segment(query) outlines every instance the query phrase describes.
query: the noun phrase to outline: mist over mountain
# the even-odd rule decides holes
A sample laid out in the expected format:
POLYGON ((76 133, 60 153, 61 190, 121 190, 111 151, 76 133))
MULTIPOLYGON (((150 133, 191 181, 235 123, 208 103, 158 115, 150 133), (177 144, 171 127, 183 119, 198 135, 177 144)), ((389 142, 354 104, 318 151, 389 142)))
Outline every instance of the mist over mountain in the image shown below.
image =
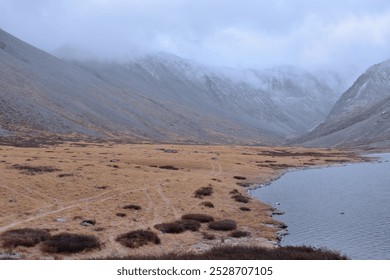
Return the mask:
POLYGON ((200 112, 207 108, 226 113, 235 119, 262 130, 285 136, 306 131, 310 129, 323 120, 337 99, 341 91, 342 82, 336 74, 329 74, 319 77, 298 68, 290 67, 277 67, 261 71, 255 70, 238 70, 226 68, 213 68, 205 67, 169 54, 161 54, 135 59, 125 64, 117 63, 75 63, 80 67, 99 75, 102 79, 112 81, 117 85, 143 93, 154 99, 162 98, 188 105, 200 112))
POLYGON ((109 139, 126 139, 130 141, 145 141, 189 143, 215 143, 280 144, 285 138, 305 133, 323 121, 345 87, 345 81, 337 74, 330 72, 311 73, 288 65, 264 70, 237 70, 229 68, 208 67, 165 53, 134 58, 124 62, 108 62, 85 60, 69 60, 59 59, 35 48, 0 30, 0 135, 36 135, 48 133, 109 139))

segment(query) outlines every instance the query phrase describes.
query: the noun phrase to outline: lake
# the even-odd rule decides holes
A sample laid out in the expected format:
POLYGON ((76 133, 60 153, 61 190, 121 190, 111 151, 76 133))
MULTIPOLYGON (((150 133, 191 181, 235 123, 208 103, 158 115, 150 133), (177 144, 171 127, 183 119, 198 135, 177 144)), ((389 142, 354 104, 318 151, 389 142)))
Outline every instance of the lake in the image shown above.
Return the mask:
POLYGON ((310 169, 289 172, 267 186, 252 191, 252 195, 262 201, 267 203, 280 210, 286 214, 273 217, 287 224, 288 235, 282 237, 281 245, 307 245, 319 248, 323 247, 338 251, 352 259, 369 259, 378 260, 382 259, 390 260, 390 154, 369 155, 379 157, 378 162, 351 164, 344 166, 310 169))

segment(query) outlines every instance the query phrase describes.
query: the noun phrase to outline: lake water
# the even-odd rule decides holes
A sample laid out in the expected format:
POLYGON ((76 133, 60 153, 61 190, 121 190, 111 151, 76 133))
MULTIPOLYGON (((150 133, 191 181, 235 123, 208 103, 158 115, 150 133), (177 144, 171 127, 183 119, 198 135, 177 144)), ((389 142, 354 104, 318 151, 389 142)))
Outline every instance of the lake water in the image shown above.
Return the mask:
POLYGON ((281 245, 307 245, 319 248, 323 247, 338 251, 352 259, 390 260, 390 154, 371 155, 380 157, 379 162, 352 164, 345 166, 311 169, 289 172, 267 186, 252 191, 252 195, 286 213, 281 216, 273 217, 285 223, 289 234, 282 238, 281 245))

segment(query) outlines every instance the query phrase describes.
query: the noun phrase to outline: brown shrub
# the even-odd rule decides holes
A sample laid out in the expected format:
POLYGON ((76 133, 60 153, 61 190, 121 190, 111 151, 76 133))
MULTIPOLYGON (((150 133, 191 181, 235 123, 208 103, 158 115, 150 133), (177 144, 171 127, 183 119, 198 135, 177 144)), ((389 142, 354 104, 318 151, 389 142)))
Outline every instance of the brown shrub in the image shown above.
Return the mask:
POLYGON ((206 202, 202 202, 201 205, 202 205, 209 208, 214 208, 214 204, 208 201, 204 201, 206 202))
POLYGON ((116 216, 121 217, 125 217, 128 216, 124 213, 116 213, 116 216))
POLYGON ((247 207, 240 207, 239 209, 242 211, 251 211, 251 209, 247 207))
POLYGON ((201 223, 206 223, 214 221, 214 218, 212 216, 204 214, 185 214, 187 215, 183 215, 182 218, 184 220, 193 220, 197 221, 201 223))
POLYGON ((235 221, 231 220, 224 219, 226 220, 223 220, 212 222, 208 225, 209 229, 217 230, 220 231, 228 231, 236 229, 237 226, 235 221))
POLYGON ((251 199, 243 195, 239 194, 236 195, 232 196, 233 199, 238 202, 243 203, 248 203, 250 200, 251 199))
POLYGON ((187 230, 192 231, 198 231, 201 226, 201 224, 199 221, 187 219, 184 219, 173 222, 158 224, 154 226, 157 229, 163 232, 164 233, 169 233, 176 234, 181 233, 187 230))
POLYGON ((203 198, 205 196, 211 196, 213 192, 213 188, 210 186, 206 187, 203 187, 199 189, 194 192, 195 196, 195 197, 199 198, 203 198))
POLYGON ((61 173, 63 174, 59 174, 56 176, 60 178, 67 177, 71 177, 75 175, 72 173, 61 173))
MULTIPOLYGON (((158 256, 154 255, 133 255, 122 258, 124 260, 344 260, 349 259, 344 255, 342 255, 338 252, 332 251, 325 249, 318 249, 311 247, 302 246, 296 247, 290 246, 284 247, 272 248, 241 246, 218 246, 220 247, 215 247, 201 254, 191 253, 186 253, 180 254, 174 253, 170 253, 158 256)), ((113 258, 105 258, 109 260, 113 258)))
POLYGON ((250 236, 250 232, 240 230, 236 230, 230 233, 231 238, 232 237, 237 238, 247 237, 250 236))
POLYGON ((251 186, 251 183, 249 183, 237 182, 236 185, 246 188, 251 186))
POLYGON ((167 233, 176 234, 184 232, 186 230, 183 224, 176 222, 172 222, 170 223, 164 223, 155 225, 154 227, 164 233, 167 233))
POLYGON ((142 207, 138 205, 131 204, 129 205, 123 206, 123 209, 137 210, 138 211, 142 209, 142 207))
POLYGON ((233 190, 228 193, 234 195, 241 194, 237 189, 233 189, 233 190))
POLYGON ((19 246, 32 247, 41 242, 46 240, 50 237, 50 233, 46 230, 39 229, 25 228, 20 229, 10 230, 1 234, 0 237, 3 242, 3 247, 14 247, 19 246))
POLYGON ((182 225, 186 229, 184 230, 194 231, 198 231, 201 226, 201 223, 199 221, 193 220, 189 220, 183 219, 175 222, 178 223, 182 225))
POLYGON ((105 185, 103 186, 96 186, 95 188, 99 189, 104 190, 110 187, 105 185))
POLYGON ((42 251, 50 253, 77 253, 83 251, 91 250, 93 249, 100 248, 100 243, 95 236, 77 234, 65 233, 60 233, 62 234, 55 235, 43 242, 42 247, 42 251))
POLYGON ((166 166, 159 166, 160 169, 173 170, 178 170, 180 169, 170 165, 164 165, 166 166))
POLYGON ((137 248, 146 245, 150 243, 159 244, 161 243, 160 239, 157 235, 157 234, 149 230, 135 230, 121 235, 116 238, 115 240, 121 244, 126 247, 133 248, 137 248))
POLYGON ((33 166, 25 165, 15 164, 11 166, 14 167, 12 168, 19 170, 23 173, 29 175, 33 175, 52 172, 61 171, 61 169, 53 168, 55 167, 45 166, 33 166))

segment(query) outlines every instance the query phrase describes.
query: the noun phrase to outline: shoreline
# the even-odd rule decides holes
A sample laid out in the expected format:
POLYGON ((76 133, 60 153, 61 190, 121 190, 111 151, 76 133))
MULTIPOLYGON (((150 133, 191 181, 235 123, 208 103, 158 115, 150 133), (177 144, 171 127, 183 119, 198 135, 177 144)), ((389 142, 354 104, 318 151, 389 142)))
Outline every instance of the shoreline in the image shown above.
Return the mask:
MULTIPOLYGON (((244 196, 254 187, 242 187, 249 184, 259 186, 266 182, 270 183, 291 170, 333 164, 337 161, 347 162, 362 161, 361 157, 355 154, 332 149, 321 149, 281 147, 224 146, 148 144, 65 143, 59 145, 36 148, 18 148, 0 145, 0 170, 9 178, 2 183, 6 186, 6 196, 1 203, 7 207, 0 213, 0 232, 22 227, 41 228, 48 228, 51 234, 63 232, 90 234, 98 236, 105 244, 100 250, 69 255, 41 253, 39 245, 31 249, 18 246, 10 252, 19 253, 26 259, 49 259, 53 258, 80 259, 109 256, 123 256, 127 254, 149 254, 156 255, 168 252, 185 253, 200 253, 219 245, 260 245, 268 247, 276 246, 278 229, 284 226, 269 215, 273 208, 250 195, 247 203, 233 200, 232 192, 237 192, 244 196), (237 230, 250 232, 250 237, 236 238, 230 237, 230 232, 221 232, 208 229, 206 224, 202 224, 198 231, 175 234, 163 234, 154 228, 155 225, 179 220, 182 215, 192 213, 207 214, 218 220, 229 218, 237 222, 237 230), (132 251, 115 242, 115 236, 131 229, 145 229, 147 228, 158 234, 161 239, 161 246, 148 245, 132 251), (62 171, 32 175, 26 174, 15 168, 20 164, 38 166, 52 166, 62 171), (201 199, 194 197, 194 193, 198 188, 212 186, 214 192, 211 196, 201 199), (96 227, 80 227, 80 219, 96 219, 96 227), (142 208, 139 212, 122 209, 128 203, 139 204, 142 208), (202 202, 211 202, 214 208, 205 207, 202 202), (213 235, 214 239, 204 239, 205 234, 213 235), (122 213, 124 218, 114 216, 122 213), (247 212, 239 208, 253 210, 247 212)), ((0 254, 6 250, 0 247, 0 254)))
MULTIPOLYGON (((332 242, 324 243, 322 239, 326 240, 327 227, 317 224, 318 217, 321 217, 321 212, 315 212, 314 210, 318 208, 316 203, 320 201, 332 201, 331 199, 336 193, 345 198, 342 204, 326 204, 326 210, 331 209, 341 209, 336 213, 336 217, 331 216, 335 213, 330 210, 329 213, 323 210, 325 219, 329 223, 333 223, 338 226, 329 231, 334 233, 336 230, 348 232, 347 228, 343 228, 344 224, 344 220, 341 224, 336 224, 338 220, 337 214, 351 214, 347 217, 353 221, 359 220, 360 216, 353 216, 354 213, 352 209, 358 208, 360 204, 353 204, 353 199, 350 204, 346 198, 357 194, 353 192, 357 189, 368 191, 371 189, 363 187, 375 181, 377 177, 369 178, 372 180, 364 181, 369 173, 365 176, 355 176, 360 179, 348 180, 349 176, 356 173, 352 173, 347 170, 371 170, 374 172, 378 168, 383 168, 380 166, 389 162, 388 158, 390 154, 387 150, 368 154, 366 153, 359 155, 365 160, 361 162, 356 162, 345 164, 321 167, 321 166, 308 169, 321 169, 317 175, 309 175, 314 173, 308 173, 308 175, 304 173, 290 176, 279 183, 275 183, 276 192, 269 190, 262 193, 261 189, 257 194, 251 194, 255 197, 263 196, 271 205, 284 205, 284 207, 280 206, 283 210, 279 209, 280 211, 289 213, 288 217, 281 217, 280 221, 284 222, 287 226, 291 226, 292 232, 280 233, 282 238, 280 246, 313 246, 320 248, 332 248, 332 250, 339 250, 338 247, 343 248, 343 250, 350 249, 349 247, 343 247, 343 245, 348 243, 346 239, 339 239, 345 241, 344 243, 338 242, 339 243, 332 242), (303 190, 309 198, 311 191, 313 200, 304 198, 301 206, 297 202, 301 196, 303 190), (316 183, 311 183, 317 176, 322 178, 326 177, 331 178, 334 183, 327 184, 327 180, 321 180, 316 183), (350 184, 345 183, 346 192, 339 189, 340 185, 339 181, 334 181, 340 177, 342 182, 349 181, 354 183, 350 184), (282 191, 291 184, 291 191, 282 191), (316 190, 317 186, 322 191, 320 196, 316 190), (315 214, 309 215, 305 212, 310 212, 311 208, 315 214), (283 236, 293 234, 289 237, 285 241, 283 236), (344 210, 344 203, 351 207, 344 210), (332 192, 333 196, 327 196, 328 192, 332 192), (336 167, 335 171, 326 169, 336 167), (311 232, 312 229, 318 233, 311 232), (301 183, 292 183, 296 181, 301 183), (341 168, 349 168, 344 170, 341 168), (334 178, 331 174, 335 174, 334 178), (305 211, 300 210, 305 208, 305 211), (311 217, 306 219, 306 216, 311 217), (361 183, 363 180, 365 183, 361 183)), ((298 171, 309 170, 306 168, 300 168, 285 172, 281 177, 287 173, 293 171, 298 171)), ((348 256, 356 258, 356 251, 351 250, 348 256)), ((272 185, 274 181, 261 186, 257 189, 272 185)), ((360 228, 354 228, 350 223, 350 229, 358 232, 360 228)), ((361 228, 367 231, 362 231, 363 233, 372 232, 368 228, 361 228)), ((375 231, 371 233, 382 235, 383 229, 379 233, 375 231)), ((371 187, 382 185, 374 183, 371 187)), ((374 188, 372 196, 377 195, 374 188)), ((351 239, 354 235, 346 235, 351 239)), ((370 216, 373 221, 375 216, 370 216)), ((369 200, 363 202, 368 204, 369 200)), ((371 210, 375 212, 379 209, 371 210)), ((379 171, 378 178, 381 176, 379 171)), ((279 206, 274 207, 279 208, 279 206)), ((372 204, 376 205, 377 203, 372 204)))
MULTIPOLYGON (((277 206, 267 204, 266 202, 262 201, 254 196, 253 192, 257 190, 262 188, 269 187, 274 182, 278 180, 282 177, 288 173, 306 170, 327 168, 340 167, 347 166, 351 164, 357 164, 370 162, 374 163, 376 162, 380 162, 379 159, 372 157, 370 158, 363 154, 357 155, 364 161, 352 161, 348 163, 342 163, 338 164, 336 163, 332 165, 326 165, 320 166, 322 165, 307 167, 300 167, 296 168, 296 167, 291 168, 281 171, 281 173, 276 176, 271 178, 264 183, 255 183, 251 184, 251 186, 247 188, 247 194, 260 202, 270 206, 273 210, 271 216, 276 216, 285 215, 284 211, 277 208, 277 206)), ((279 229, 277 233, 277 239, 276 244, 279 248, 281 246, 282 238, 288 234, 288 226, 282 222, 276 219, 278 221, 282 223, 282 228, 279 229)))
MULTIPOLYGON (((247 188, 248 192, 251 192, 257 189, 269 186, 270 185, 275 181, 279 179, 286 174, 290 172, 303 171, 301 170, 320 169, 325 168, 340 167, 347 166, 351 164, 356 164, 368 162, 379 162, 380 159, 375 157, 368 157, 366 156, 370 154, 362 154, 356 153, 356 156, 361 159, 365 159, 366 160, 358 161, 353 161, 346 163, 335 163, 331 165, 327 164, 328 165, 321 165, 306 167, 294 167, 281 171, 281 173, 276 176, 271 178, 265 182, 259 183, 252 183, 250 187, 247 188)), ((386 151, 380 152, 376 151, 378 152, 371 153, 373 154, 390 153, 390 151, 386 151)))

